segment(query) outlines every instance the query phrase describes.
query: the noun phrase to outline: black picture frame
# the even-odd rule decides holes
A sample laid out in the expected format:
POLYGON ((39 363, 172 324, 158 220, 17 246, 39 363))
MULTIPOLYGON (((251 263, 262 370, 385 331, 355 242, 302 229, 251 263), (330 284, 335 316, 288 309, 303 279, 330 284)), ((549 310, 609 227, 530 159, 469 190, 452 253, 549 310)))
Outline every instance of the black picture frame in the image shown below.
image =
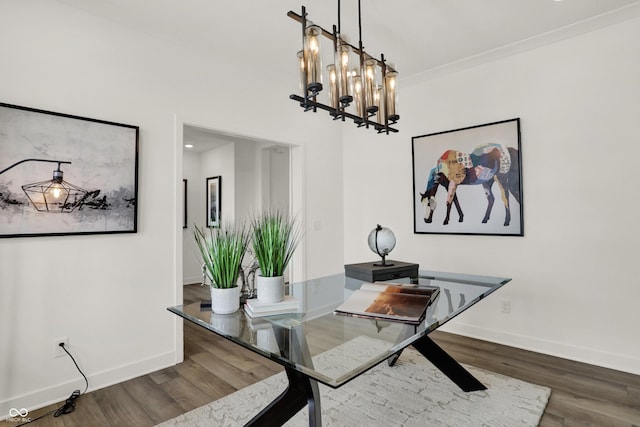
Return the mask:
POLYGON ((187 211, 188 203, 187 195, 188 181, 187 179, 183 179, 183 229, 189 228, 188 227, 188 216, 187 211))
POLYGON ((206 221, 207 227, 219 227, 221 218, 221 176, 215 176, 206 178, 206 221))
POLYGON ((137 233, 139 127, 135 126, 15 105, 0 103, 0 218, 0 237, 23 237, 129 233, 137 233))
POLYGON ((522 172, 520 118, 506 120, 412 137, 413 197, 414 234, 447 234, 513 236, 524 236, 522 193, 522 172))

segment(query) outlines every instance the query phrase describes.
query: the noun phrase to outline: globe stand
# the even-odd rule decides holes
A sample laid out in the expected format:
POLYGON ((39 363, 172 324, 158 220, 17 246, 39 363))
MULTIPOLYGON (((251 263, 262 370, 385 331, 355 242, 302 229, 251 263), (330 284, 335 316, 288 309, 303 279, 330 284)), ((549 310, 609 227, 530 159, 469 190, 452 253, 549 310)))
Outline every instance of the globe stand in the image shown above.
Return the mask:
POLYGON ((380 263, 373 263, 373 266, 382 267, 388 267, 396 265, 392 263, 386 263, 386 255, 381 255, 382 259, 382 262, 380 263))

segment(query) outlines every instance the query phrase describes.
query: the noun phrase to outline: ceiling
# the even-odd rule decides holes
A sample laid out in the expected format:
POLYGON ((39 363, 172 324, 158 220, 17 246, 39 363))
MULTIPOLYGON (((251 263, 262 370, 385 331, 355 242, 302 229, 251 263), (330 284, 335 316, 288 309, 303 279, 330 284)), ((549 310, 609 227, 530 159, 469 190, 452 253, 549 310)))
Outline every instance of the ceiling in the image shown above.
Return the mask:
POLYGON ((184 151, 201 153, 215 149, 231 143, 247 143, 256 144, 263 148, 268 148, 278 152, 284 147, 289 148, 287 145, 279 144, 272 142, 251 138, 251 139, 235 135, 226 134, 219 131, 207 129, 191 125, 185 125, 183 129, 183 140, 185 144, 184 151), (191 147, 186 147, 186 145, 191 145, 191 147))
MULTIPOLYGON (((398 68, 401 78, 416 75, 501 51, 510 52, 525 49, 640 15, 640 0, 459 0, 362 0, 362 37, 365 50, 376 57, 381 53, 398 68)), ((267 71, 295 67, 295 53, 301 47, 300 24, 285 15, 290 10, 300 14, 302 5, 306 6, 309 19, 329 31, 337 21, 337 0, 153 0, 56 0, 61 3, 178 44, 188 49, 199 51, 210 57, 247 58, 264 66, 267 71)), ((343 0, 341 8, 341 28, 353 44, 358 44, 357 0, 343 0)))

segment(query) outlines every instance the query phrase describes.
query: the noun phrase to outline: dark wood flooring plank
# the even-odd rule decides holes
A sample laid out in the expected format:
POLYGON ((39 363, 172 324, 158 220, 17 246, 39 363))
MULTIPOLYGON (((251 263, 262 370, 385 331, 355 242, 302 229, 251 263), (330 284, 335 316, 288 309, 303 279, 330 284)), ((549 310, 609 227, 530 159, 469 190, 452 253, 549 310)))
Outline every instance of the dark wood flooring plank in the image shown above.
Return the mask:
POLYGON ((211 402, 213 400, 204 391, 185 378, 181 377, 178 377, 162 383, 160 386, 184 411, 189 411, 211 402))
POLYGON ((149 378, 156 384, 162 384, 168 381, 170 381, 179 377, 179 373, 176 371, 175 367, 170 367, 149 374, 149 378))
POLYGON ((207 354, 200 353, 193 356, 192 359, 199 364, 212 373, 218 378, 224 382, 230 385, 235 389, 238 390, 254 383, 258 380, 256 377, 231 364, 224 360, 219 359, 217 360, 213 359, 207 354))
MULTIPOLYGON (((129 393, 123 383, 120 383, 94 392, 94 398, 108 422, 107 426, 120 427, 127 427, 132 426, 141 427, 154 426, 153 420, 141 409, 139 405, 129 393)), ((96 424, 91 427, 99 427, 101 424, 96 424)), ((71 413, 69 417, 74 416, 71 413)))
POLYGON ((213 401, 232 393, 237 389, 223 381, 204 367, 197 363, 193 359, 189 359, 176 367, 183 378, 184 378, 201 390, 213 401))
POLYGON ((539 425, 539 427, 562 427, 564 423, 564 419, 560 416, 546 412, 545 413, 541 419, 539 425))
POLYGON ((554 394, 554 399, 561 402, 567 413, 566 418, 573 418, 577 419, 584 418, 586 414, 591 419, 601 422, 607 420, 611 423, 616 423, 629 426, 633 423, 640 423, 640 408, 635 408, 628 406, 619 404, 614 401, 605 401, 587 398, 571 393, 556 391, 554 394))
POLYGON ((124 382, 123 385, 136 402, 141 411, 144 411, 153 422, 158 423, 175 417, 185 412, 183 408, 159 386, 158 388, 148 375, 146 375, 124 382))
MULTIPOLYGON (((97 425, 108 426, 110 422, 96 401, 94 393, 87 393, 76 400, 76 408, 72 414, 69 414, 59 417, 63 420, 65 427, 81 427, 97 425)), ((37 422, 32 425, 38 426, 37 422)))

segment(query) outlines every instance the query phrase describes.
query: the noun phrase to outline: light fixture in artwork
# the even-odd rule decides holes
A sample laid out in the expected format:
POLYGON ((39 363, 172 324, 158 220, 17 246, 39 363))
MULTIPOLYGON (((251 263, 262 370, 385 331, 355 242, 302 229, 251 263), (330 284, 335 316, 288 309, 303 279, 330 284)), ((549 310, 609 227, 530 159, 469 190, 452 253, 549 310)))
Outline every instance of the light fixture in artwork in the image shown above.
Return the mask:
POLYGON ((302 24, 302 50, 297 52, 301 94, 293 94, 289 97, 298 102, 305 111, 325 110, 336 120, 352 120, 358 127, 373 128, 379 133, 399 132, 393 126, 399 119, 396 109, 397 105, 397 79, 398 73, 395 66, 386 62, 385 55, 381 54, 379 60, 363 50, 362 33, 361 4, 358 0, 358 20, 359 38, 357 46, 351 45, 341 31, 340 14, 341 4, 338 0, 338 23, 330 32, 307 19, 306 7, 302 6, 302 13, 299 15, 290 10, 287 15, 302 24), (323 37, 331 41, 333 54, 333 63, 326 66, 326 85, 324 81, 321 50, 323 37), (321 102, 324 97, 328 103, 321 102))
POLYGON ((20 164, 33 161, 38 162, 42 162, 57 163, 57 168, 53 171, 53 175, 52 179, 24 185, 21 187, 33 206, 38 211, 56 213, 67 213, 71 212, 80 205, 88 192, 81 188, 68 182, 63 179, 63 172, 60 168, 60 164, 72 164, 68 161, 41 159, 24 159, 0 171, 1 174, 20 164))

